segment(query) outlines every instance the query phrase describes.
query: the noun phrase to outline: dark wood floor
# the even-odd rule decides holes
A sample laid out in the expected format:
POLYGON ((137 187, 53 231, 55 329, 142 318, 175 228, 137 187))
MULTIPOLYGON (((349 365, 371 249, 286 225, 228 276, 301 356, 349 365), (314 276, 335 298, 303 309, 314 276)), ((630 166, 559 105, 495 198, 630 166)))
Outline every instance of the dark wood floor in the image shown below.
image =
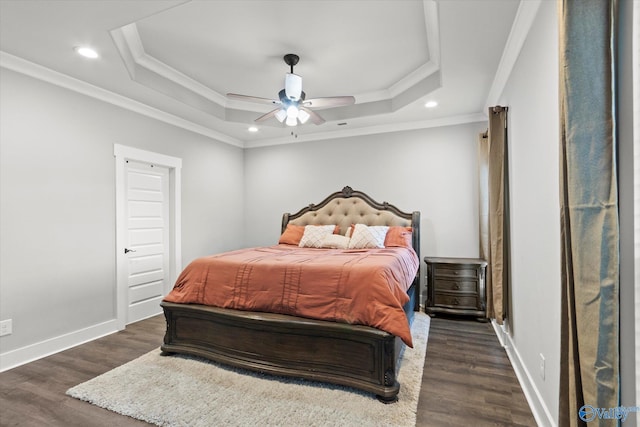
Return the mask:
MULTIPOLYGON (((535 426, 535 422, 506 355, 489 324, 470 321, 432 318, 417 416, 417 426, 535 426)), ((104 426, 143 426, 147 424, 94 406, 66 396, 65 392, 68 388, 90 379, 156 348, 160 345, 165 329, 163 316, 157 316, 128 326, 126 330, 5 372, 0 374, 0 426, 79 426, 83 427, 104 426)))
POLYGON ((427 350, 417 414, 417 426, 536 426, 536 423, 504 349, 500 345, 491 325, 471 320, 447 319, 436 317, 431 319, 427 350))

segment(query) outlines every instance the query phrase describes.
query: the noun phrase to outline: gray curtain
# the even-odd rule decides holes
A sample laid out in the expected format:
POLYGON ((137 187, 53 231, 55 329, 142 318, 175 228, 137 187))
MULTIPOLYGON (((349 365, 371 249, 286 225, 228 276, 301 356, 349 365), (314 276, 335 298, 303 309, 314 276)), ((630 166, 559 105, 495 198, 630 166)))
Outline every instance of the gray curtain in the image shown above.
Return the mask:
POLYGON ((479 229, 480 257, 488 262, 486 277, 487 316, 502 324, 506 316, 505 302, 508 289, 508 268, 509 264, 508 201, 507 134, 507 107, 496 106, 489 108, 489 127, 487 132, 480 135, 478 153, 479 181, 479 229))
POLYGON ((559 426, 589 425, 612 426, 620 424, 615 420, 602 420, 590 411, 580 412, 584 404, 594 408, 613 408, 619 406, 619 237, 616 162, 614 76, 613 72, 617 5, 616 0, 559 0, 560 67, 560 173, 562 258, 561 347, 559 405, 559 426))

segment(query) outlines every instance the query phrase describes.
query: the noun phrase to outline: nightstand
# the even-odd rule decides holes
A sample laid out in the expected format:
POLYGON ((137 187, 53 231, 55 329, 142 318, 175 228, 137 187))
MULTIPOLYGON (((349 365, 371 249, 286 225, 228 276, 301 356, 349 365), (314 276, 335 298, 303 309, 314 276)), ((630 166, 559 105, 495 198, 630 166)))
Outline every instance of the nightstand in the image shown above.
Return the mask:
POLYGON ((487 321, 486 314, 486 303, 485 282, 487 262, 483 259, 426 257, 424 260, 427 266, 427 300, 425 310, 430 315, 440 313, 459 315, 474 316, 482 321, 487 321))

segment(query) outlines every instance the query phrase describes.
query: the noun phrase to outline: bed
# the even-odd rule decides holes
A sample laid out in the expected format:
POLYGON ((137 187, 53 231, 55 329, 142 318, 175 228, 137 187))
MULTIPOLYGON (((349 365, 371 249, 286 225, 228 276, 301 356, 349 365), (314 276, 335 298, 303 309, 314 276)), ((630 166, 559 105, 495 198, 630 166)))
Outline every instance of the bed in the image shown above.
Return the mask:
MULTIPOLYGON (((400 386, 396 379, 399 367, 399 358, 406 344, 411 344, 411 337, 406 335, 415 311, 420 310, 420 211, 404 212, 388 202, 379 203, 364 193, 348 187, 331 194, 318 204, 311 204, 293 214, 285 213, 282 218, 281 239, 294 227, 334 225, 334 233, 341 236, 355 231, 353 224, 363 224, 373 229, 379 226, 409 229, 409 248, 388 248, 359 251, 352 249, 294 249, 293 245, 279 244, 272 247, 247 249, 251 268, 237 267, 232 276, 222 276, 221 281, 238 282, 240 276, 252 276, 254 260, 266 258, 280 260, 293 255, 296 264, 301 256, 311 264, 321 263, 307 254, 315 250, 322 257, 338 258, 345 261, 350 274, 338 274, 341 283, 348 279, 367 281, 371 278, 371 294, 378 292, 372 281, 378 281, 379 273, 366 275, 363 266, 367 263, 356 257, 356 252, 367 252, 366 260, 376 257, 387 260, 392 252, 412 252, 418 263, 403 270, 408 282, 398 298, 389 298, 392 313, 396 320, 394 328, 369 326, 363 323, 359 317, 329 320, 299 315, 293 308, 310 306, 314 309, 326 307, 319 291, 317 296, 302 292, 302 297, 294 296, 295 304, 280 304, 276 312, 260 311, 260 297, 244 297, 244 288, 231 286, 235 301, 224 306, 216 306, 215 293, 206 293, 200 283, 216 272, 216 265, 223 258, 234 261, 246 251, 236 251, 195 260, 181 275, 172 291, 161 304, 166 319, 167 329, 161 349, 166 356, 175 353, 198 356, 233 366, 271 374, 302 378, 349 386, 372 393, 381 401, 388 403, 396 401, 400 386), (238 296, 249 302, 250 309, 235 309, 238 296), (184 282, 196 287, 197 291, 182 291, 184 282), (396 299, 403 302, 398 313, 396 299)), ((371 317, 387 311, 369 296, 359 291, 367 305, 373 306, 371 317)), ((304 274, 288 265, 286 272, 295 272, 297 283, 304 280, 296 277, 304 274)), ((261 290, 266 293, 271 287, 265 284, 261 290)), ((396 263, 409 263, 405 261, 390 261, 396 263)), ((396 273, 384 277, 397 277, 396 273)), ((346 287, 338 284, 335 289, 346 287)), ((254 283, 259 288, 263 283, 254 283)))

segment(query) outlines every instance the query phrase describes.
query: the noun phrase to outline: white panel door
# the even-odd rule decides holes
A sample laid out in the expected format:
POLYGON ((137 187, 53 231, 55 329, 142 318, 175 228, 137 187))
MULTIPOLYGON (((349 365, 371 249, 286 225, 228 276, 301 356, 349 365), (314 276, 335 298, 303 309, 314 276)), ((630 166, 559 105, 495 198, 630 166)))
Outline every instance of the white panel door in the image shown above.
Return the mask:
POLYGON ((169 233, 169 169, 165 167, 127 160, 125 167, 126 198, 127 244, 124 250, 126 256, 128 295, 127 324, 147 318, 161 312, 160 303, 168 287, 170 278, 169 233))

